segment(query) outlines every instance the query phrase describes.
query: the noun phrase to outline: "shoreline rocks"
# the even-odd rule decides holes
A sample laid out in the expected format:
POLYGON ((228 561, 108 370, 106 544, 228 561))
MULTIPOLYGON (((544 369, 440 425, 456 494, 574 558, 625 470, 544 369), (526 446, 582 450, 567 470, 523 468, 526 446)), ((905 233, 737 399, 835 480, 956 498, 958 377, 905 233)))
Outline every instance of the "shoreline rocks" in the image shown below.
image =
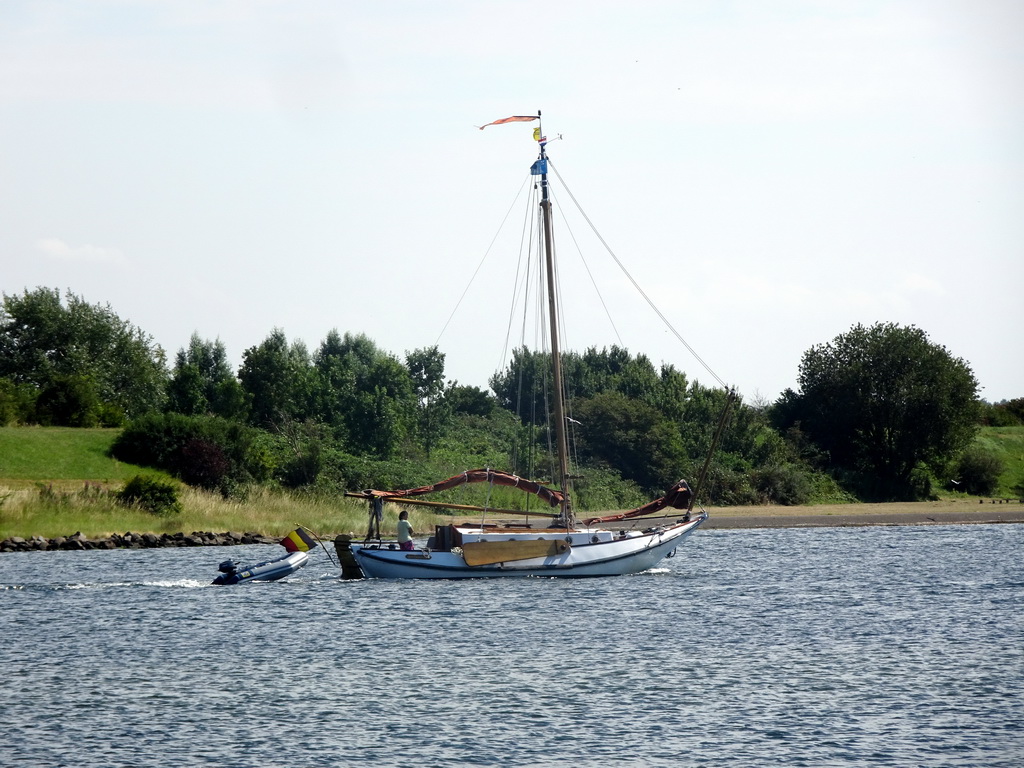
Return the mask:
POLYGON ((39 536, 33 536, 27 539, 20 537, 11 537, 0 542, 0 553, 31 551, 118 549, 140 549, 174 547, 227 546, 247 544, 277 544, 281 539, 252 532, 241 533, 229 531, 221 533, 203 532, 165 534, 125 532, 98 539, 89 539, 79 532, 67 537, 60 536, 49 539, 39 536))

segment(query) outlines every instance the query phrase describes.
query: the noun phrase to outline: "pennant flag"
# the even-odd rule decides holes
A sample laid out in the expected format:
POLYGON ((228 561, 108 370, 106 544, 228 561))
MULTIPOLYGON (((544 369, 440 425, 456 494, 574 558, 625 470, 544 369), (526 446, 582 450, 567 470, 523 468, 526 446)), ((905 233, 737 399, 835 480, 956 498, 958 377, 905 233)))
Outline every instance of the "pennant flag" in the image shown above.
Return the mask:
POLYGON ((495 125, 513 122, 527 122, 537 120, 539 116, 512 116, 507 118, 497 120, 487 124, 477 127, 481 130, 491 125, 495 125))
POLYGON ((280 543, 289 552, 304 551, 308 551, 316 546, 315 540, 303 528, 299 528, 288 534, 280 543))

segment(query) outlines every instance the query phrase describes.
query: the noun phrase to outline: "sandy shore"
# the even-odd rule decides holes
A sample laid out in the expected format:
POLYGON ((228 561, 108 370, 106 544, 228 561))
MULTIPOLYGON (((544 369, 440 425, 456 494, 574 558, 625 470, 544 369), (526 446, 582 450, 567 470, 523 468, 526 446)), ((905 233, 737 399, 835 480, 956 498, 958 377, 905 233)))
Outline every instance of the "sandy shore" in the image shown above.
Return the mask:
POLYGON ((966 500, 872 504, 828 505, 792 507, 776 506, 708 508, 710 518, 701 526, 707 529, 743 528, 831 527, 883 525, 967 524, 972 523, 1024 523, 1024 504, 1018 499, 1009 502, 966 500))
MULTIPOLYGON (((708 507, 709 519, 701 526, 705 529, 740 529, 765 528, 927 525, 936 524, 1024 523, 1024 503, 1019 499, 998 501, 973 499, 918 502, 800 506, 796 507, 764 506, 708 507)), ((655 524, 665 520, 677 520, 681 514, 677 513, 602 524, 606 528, 632 527, 646 521, 655 524)), ((504 526, 524 523, 523 518, 488 519, 504 526)), ((453 522, 476 523, 480 518, 460 517, 453 522)), ((544 527, 534 517, 531 523, 534 527, 544 527)))

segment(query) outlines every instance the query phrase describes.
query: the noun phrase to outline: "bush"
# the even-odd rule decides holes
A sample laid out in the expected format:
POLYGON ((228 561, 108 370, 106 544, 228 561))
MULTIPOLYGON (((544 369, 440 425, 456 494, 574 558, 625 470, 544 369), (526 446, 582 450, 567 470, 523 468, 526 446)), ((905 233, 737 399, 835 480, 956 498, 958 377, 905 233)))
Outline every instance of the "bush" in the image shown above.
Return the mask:
POLYGON ((174 471, 172 467, 176 464, 177 455, 185 443, 196 436, 197 430, 193 419, 177 414, 160 414, 152 413, 130 422, 112 444, 111 452, 115 458, 128 463, 174 471))
POLYGON ((574 483, 574 502, 578 514, 585 514, 584 510, 596 512, 636 508, 651 500, 651 495, 643 492, 634 482, 623 479, 615 470, 590 467, 580 469, 582 477, 574 483))
POLYGON ((269 478, 273 470, 273 457, 268 448, 265 434, 259 430, 220 418, 207 416, 189 417, 174 413, 148 414, 131 422, 116 439, 111 449, 113 456, 125 462, 162 469, 175 475, 188 483, 224 492, 228 486, 254 481, 260 482, 269 478))
POLYGON ((751 478, 754 486, 761 496, 763 502, 791 506, 806 504, 812 496, 813 486, 807 472, 794 465, 788 464, 765 467, 754 471, 751 478))
POLYGON ((210 490, 224 489, 231 467, 231 463, 221 446, 211 440, 202 438, 190 438, 181 448, 178 460, 178 473, 181 479, 188 484, 210 490))
POLYGON ((94 383, 89 377, 72 375, 55 377, 53 381, 41 391, 36 402, 36 421, 43 426, 94 427, 100 423, 101 403, 94 383))
POLYGON ((751 486, 751 477, 747 472, 737 469, 724 466, 716 462, 712 462, 705 480, 704 488, 694 488, 698 496, 697 502, 708 503, 723 506, 735 506, 750 505, 760 503, 761 499, 757 491, 751 486))
POLYGON ((125 506, 137 506, 155 515, 162 516, 167 516, 180 513, 182 509, 178 496, 177 488, 174 484, 150 477, 136 475, 126 483, 124 487, 117 495, 118 502, 125 506))
POLYGON ((957 463, 956 468, 959 479, 960 489, 968 493, 978 495, 985 495, 993 493, 998 486, 1000 476, 1005 470, 1005 464, 999 457, 978 446, 973 446, 962 454, 957 463))
POLYGON ((18 384, 8 378, 0 377, 0 427, 15 423, 25 423, 30 421, 35 409, 35 403, 38 393, 32 385, 18 384))

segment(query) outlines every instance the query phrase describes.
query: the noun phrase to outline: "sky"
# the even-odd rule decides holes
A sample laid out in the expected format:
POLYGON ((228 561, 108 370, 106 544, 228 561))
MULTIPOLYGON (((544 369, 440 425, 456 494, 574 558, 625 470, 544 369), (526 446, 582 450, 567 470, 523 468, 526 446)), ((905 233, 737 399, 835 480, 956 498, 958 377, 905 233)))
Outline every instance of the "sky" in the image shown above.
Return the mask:
POLYGON ((1013 0, 763 1, 462 0, 350 2, 346 0, 4 0, 0 5, 0 291, 10 296, 45 285, 112 307, 173 356, 194 334, 222 341, 235 365, 277 327, 314 351, 330 330, 365 334, 395 356, 439 343, 449 379, 483 388, 501 367, 516 245, 491 247, 507 214, 518 239, 519 213, 508 213, 536 155, 531 123, 476 127, 499 118, 542 111, 549 152, 561 178, 632 277, 713 373, 706 371, 619 275, 581 248, 615 324, 610 327, 585 273, 574 274, 576 225, 558 233, 568 349, 619 344, 713 386, 715 377, 739 389, 747 401, 769 402, 797 384, 801 355, 862 323, 914 325, 971 366, 989 402, 1024 396, 1024 45, 1024 5, 1013 0))

